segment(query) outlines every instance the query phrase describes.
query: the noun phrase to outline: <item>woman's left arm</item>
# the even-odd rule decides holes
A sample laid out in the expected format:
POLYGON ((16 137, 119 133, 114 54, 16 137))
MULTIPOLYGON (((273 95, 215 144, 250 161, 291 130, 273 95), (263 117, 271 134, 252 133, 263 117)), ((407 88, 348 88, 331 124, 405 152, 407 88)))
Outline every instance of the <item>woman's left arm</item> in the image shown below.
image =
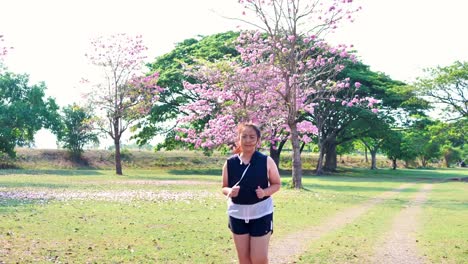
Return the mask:
POLYGON ((270 196, 272 195, 280 189, 281 185, 281 181, 279 172, 277 167, 274 161, 271 157, 267 156, 267 171, 270 185, 268 188, 262 189, 260 187, 258 191, 257 189, 257 197, 261 199, 266 196, 270 196))

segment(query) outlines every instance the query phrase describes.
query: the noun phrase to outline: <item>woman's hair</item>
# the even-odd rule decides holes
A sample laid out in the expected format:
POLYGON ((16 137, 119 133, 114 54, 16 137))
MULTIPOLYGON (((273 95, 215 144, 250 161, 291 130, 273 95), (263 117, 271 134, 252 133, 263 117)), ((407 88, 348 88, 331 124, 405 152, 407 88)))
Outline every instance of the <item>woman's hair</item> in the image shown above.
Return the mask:
POLYGON ((255 132, 259 140, 261 137, 261 132, 257 125, 256 125, 252 123, 242 123, 238 125, 237 132, 238 138, 236 142, 235 147, 233 152, 236 154, 238 154, 242 152, 242 148, 240 142, 240 136, 244 129, 247 128, 252 128, 255 132))

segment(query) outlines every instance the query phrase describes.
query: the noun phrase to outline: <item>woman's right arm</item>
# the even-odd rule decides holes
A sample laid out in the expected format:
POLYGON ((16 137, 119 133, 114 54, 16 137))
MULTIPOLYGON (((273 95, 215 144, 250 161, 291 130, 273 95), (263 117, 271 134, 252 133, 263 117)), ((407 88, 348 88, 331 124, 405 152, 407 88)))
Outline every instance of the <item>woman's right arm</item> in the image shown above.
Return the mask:
POLYGON ((229 187, 228 180, 228 175, 227 162, 226 162, 223 167, 222 176, 223 180, 222 193, 227 196, 232 197, 237 197, 239 193, 240 187, 238 185, 231 188, 229 187))
POLYGON ((222 193, 227 196, 229 193, 231 189, 231 188, 228 187, 228 176, 227 165, 227 161, 226 161, 223 166, 222 173, 222 193))

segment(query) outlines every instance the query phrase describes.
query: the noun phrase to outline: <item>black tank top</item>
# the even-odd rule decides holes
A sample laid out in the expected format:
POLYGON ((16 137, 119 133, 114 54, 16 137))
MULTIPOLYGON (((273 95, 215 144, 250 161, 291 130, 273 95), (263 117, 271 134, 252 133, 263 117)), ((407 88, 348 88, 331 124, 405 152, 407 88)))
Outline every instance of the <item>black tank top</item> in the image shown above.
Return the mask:
MULTIPOLYGON (((232 198, 232 202, 238 204, 255 204, 268 198, 269 196, 259 199, 257 196, 255 191, 257 187, 266 188, 269 186, 267 170, 267 156, 257 151, 255 151, 250 161, 250 166, 240 184, 239 183, 240 188, 238 196, 232 198)), ((244 171, 248 165, 241 163, 240 157, 236 154, 227 159, 228 181, 228 186, 232 188, 241 178, 244 171)))

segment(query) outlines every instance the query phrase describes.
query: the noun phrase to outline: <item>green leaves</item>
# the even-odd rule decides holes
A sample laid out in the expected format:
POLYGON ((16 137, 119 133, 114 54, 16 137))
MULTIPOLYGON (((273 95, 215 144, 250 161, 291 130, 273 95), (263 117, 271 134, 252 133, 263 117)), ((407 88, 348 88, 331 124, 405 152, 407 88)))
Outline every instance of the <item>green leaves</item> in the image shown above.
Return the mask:
MULTIPOLYGON (((186 81, 193 83, 198 82, 192 77, 185 75, 185 66, 195 65, 197 60, 202 59, 209 62, 215 62, 227 58, 233 58, 239 56, 235 48, 233 42, 239 36, 239 32, 229 32, 221 33, 195 39, 187 39, 177 44, 175 48, 170 52, 161 56, 156 58, 154 62, 149 65, 150 72, 159 72, 158 86, 166 88, 160 95, 158 103, 154 105, 148 117, 137 125, 141 129, 139 134, 135 136, 140 145, 149 142, 152 138, 158 134, 163 134, 166 136, 167 146, 169 149, 173 148, 174 143, 170 136, 174 136, 174 133, 168 133, 167 124, 172 122, 176 117, 180 115, 179 106, 187 103, 188 101, 193 100, 193 96, 186 93, 183 88, 183 82, 186 81)), ((164 143, 159 145, 164 148, 164 143)))
POLYGON ((93 116, 91 110, 79 106, 75 104, 67 106, 63 109, 62 128, 58 134, 59 141, 63 143, 64 148, 68 149, 71 153, 74 158, 80 158, 84 146, 89 143, 99 143, 98 136, 94 128, 94 121, 93 116))
POLYGON ((6 72, 0 75, 0 152, 4 152, 11 156, 15 156, 14 147, 27 145, 33 142, 35 133, 42 128, 58 128, 59 120, 57 111, 58 107, 53 98, 45 98, 45 92, 46 87, 44 83, 29 85, 29 76, 26 74, 15 74, 10 72, 6 72))
POLYGON ((451 65, 444 67, 429 68, 424 71, 430 76, 423 78, 419 78, 415 85, 418 88, 421 95, 429 97, 436 106, 440 105, 444 107, 442 109, 447 116, 453 119, 468 118, 468 62, 464 62, 456 61, 451 65))

